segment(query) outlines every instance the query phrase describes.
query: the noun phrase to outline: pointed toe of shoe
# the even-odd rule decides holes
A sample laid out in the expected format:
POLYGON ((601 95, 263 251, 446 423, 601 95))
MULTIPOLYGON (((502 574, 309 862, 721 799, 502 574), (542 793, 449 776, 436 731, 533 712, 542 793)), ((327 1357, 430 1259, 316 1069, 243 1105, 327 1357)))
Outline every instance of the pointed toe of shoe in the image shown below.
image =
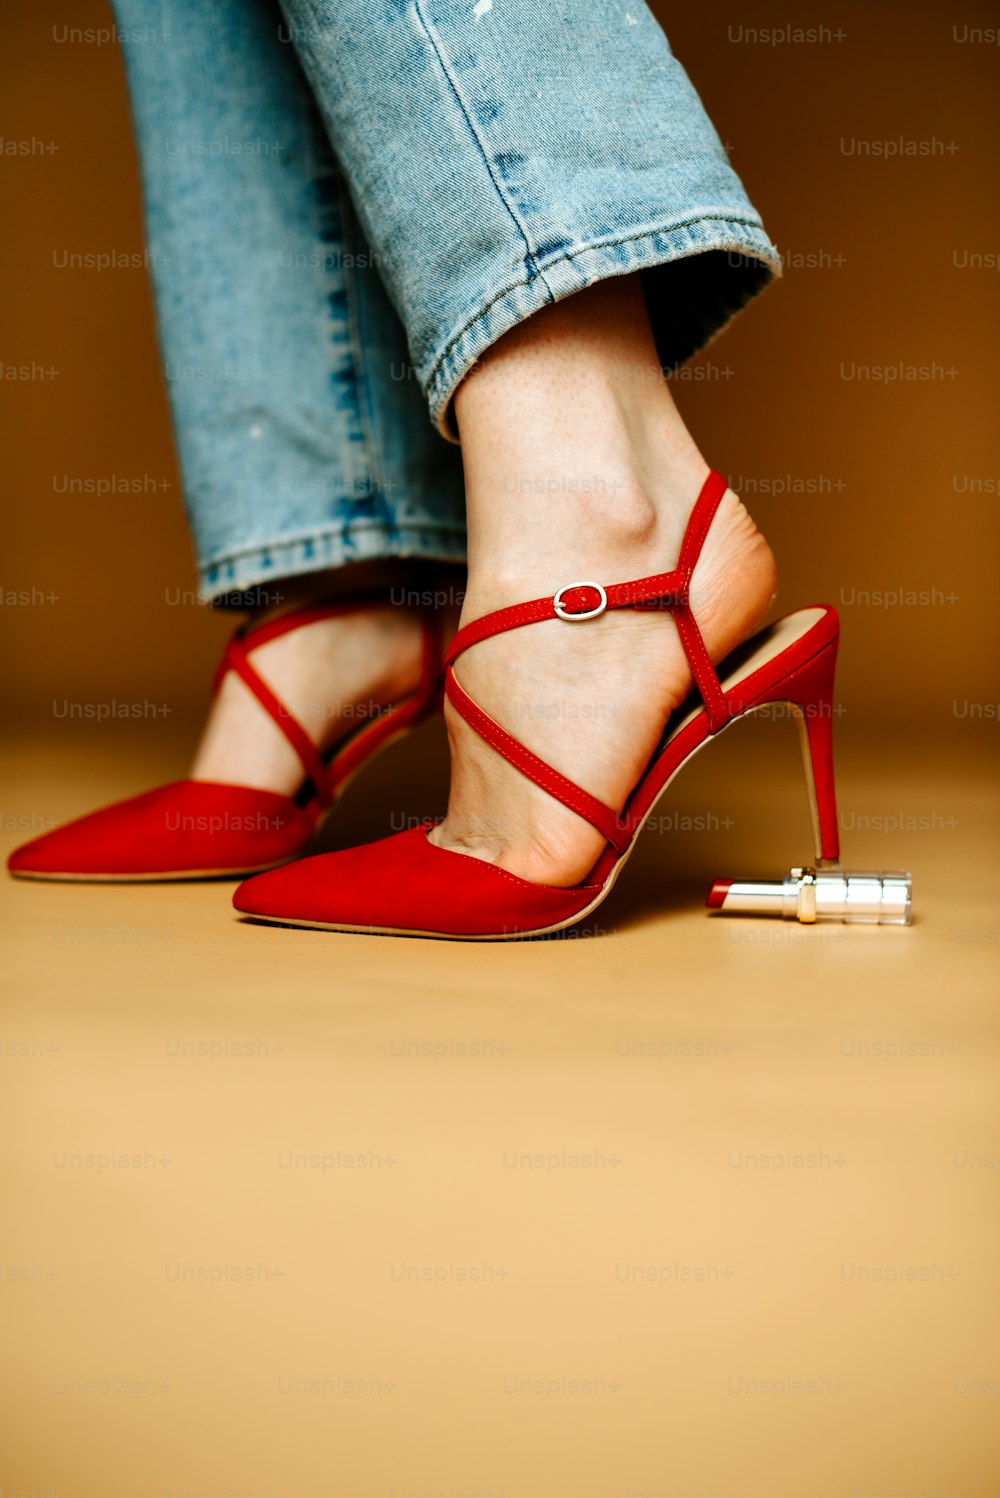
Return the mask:
MULTIPOLYGON (((232 899, 233 906, 240 914, 277 921, 292 920, 305 909, 311 910, 310 902, 304 900, 305 892, 299 880, 293 877, 300 865, 289 865, 255 875, 245 880, 234 891, 232 899)), ((323 864, 334 855, 319 855, 299 862, 303 864, 323 864)))
POLYGON ((60 851, 60 840, 57 833, 46 833, 19 846, 9 855, 6 867, 11 874, 27 877, 47 873, 66 861, 66 854, 60 851))
POLYGON ((122 861, 117 838, 113 836, 113 819, 107 815, 113 808, 107 808, 54 829, 16 848, 7 859, 9 873, 21 877, 46 878, 83 878, 89 875, 107 877, 120 869, 122 861))
POLYGON ((238 886, 233 895, 233 906, 242 915, 282 924, 371 931, 385 912, 385 902, 379 899, 377 881, 358 872, 366 848, 353 848, 342 852, 318 855, 252 876, 238 886))
POLYGON ((248 787, 182 780, 106 807, 46 833, 14 850, 7 862, 10 873, 23 878, 93 880, 147 880, 237 875, 291 858, 305 845, 313 829, 314 817, 282 795, 248 787))
POLYGON ((247 880, 234 892, 233 905, 242 914, 279 923, 365 933, 476 939, 499 939, 541 933, 572 922, 584 914, 600 893, 600 886, 582 886, 566 889, 538 885, 470 856, 438 848, 427 840, 427 825, 367 845, 310 858, 247 880))

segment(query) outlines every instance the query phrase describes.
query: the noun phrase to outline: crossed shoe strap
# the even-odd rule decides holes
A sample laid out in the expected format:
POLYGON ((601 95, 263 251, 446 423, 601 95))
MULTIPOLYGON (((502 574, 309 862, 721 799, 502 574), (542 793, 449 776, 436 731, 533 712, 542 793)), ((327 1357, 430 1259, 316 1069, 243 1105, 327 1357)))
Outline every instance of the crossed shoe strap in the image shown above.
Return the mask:
POLYGON ((566 585, 551 595, 490 613, 462 628, 455 637, 445 657, 445 688, 448 699, 469 725, 493 748, 530 779, 594 826, 620 854, 628 846, 632 828, 612 809, 536 756, 479 707, 456 679, 453 663, 468 649, 483 640, 528 624, 555 619, 577 624, 596 618, 610 609, 668 610, 673 614, 681 644, 706 711, 710 733, 716 733, 729 721, 730 710, 690 606, 691 579, 716 511, 727 486, 721 474, 711 470, 699 494, 686 528, 675 568, 630 582, 606 585, 591 581, 566 585))
POLYGON ((387 710, 380 720, 371 720, 328 764, 302 724, 254 667, 249 656, 259 647, 294 630, 335 617, 351 614, 379 600, 370 597, 306 606, 258 625, 241 625, 230 639, 217 669, 212 692, 217 693, 227 672, 235 671, 275 723, 299 757, 306 777, 313 784, 320 807, 330 806, 340 782, 361 765, 378 740, 389 736, 396 726, 394 718, 405 711, 409 718, 417 719, 427 709, 439 685, 442 667, 439 629, 435 618, 425 616, 422 622, 422 660, 420 681, 415 695, 387 710))

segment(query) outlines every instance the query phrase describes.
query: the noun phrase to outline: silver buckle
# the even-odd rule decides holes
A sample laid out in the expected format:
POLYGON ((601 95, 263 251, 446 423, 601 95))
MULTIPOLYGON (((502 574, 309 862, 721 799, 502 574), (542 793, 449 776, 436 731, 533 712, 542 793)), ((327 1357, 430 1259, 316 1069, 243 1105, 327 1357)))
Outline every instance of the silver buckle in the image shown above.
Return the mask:
POLYGON ((558 618, 571 622, 580 622, 600 616, 608 608, 608 599, 606 589, 601 584, 591 581, 584 581, 562 586, 553 597, 553 608, 558 618), (565 609, 561 601, 563 595, 567 592, 579 588, 589 588, 594 590, 600 595, 600 601, 597 607, 591 610, 580 612, 570 612, 565 609))

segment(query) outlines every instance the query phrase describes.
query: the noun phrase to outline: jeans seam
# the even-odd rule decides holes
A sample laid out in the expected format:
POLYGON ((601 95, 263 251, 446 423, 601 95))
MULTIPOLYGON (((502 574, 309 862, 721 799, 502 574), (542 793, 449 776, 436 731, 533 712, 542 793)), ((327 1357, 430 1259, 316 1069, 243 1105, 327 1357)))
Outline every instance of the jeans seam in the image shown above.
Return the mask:
MULTIPOLYGON (((363 477, 371 488, 371 452, 364 419, 361 395, 358 351, 351 324, 351 296, 344 261, 345 257, 342 253, 339 276, 325 266, 321 257, 320 281, 323 287, 324 325, 328 339, 343 338, 342 369, 329 359, 329 342, 325 346, 327 354, 328 388, 330 378, 342 379, 351 399, 350 411, 345 411, 345 424, 349 433, 344 463, 356 476, 359 464, 354 451, 353 433, 357 433, 361 438, 363 477), (330 308, 330 297, 342 290, 347 315, 340 319, 330 308)), ((333 185, 327 203, 320 192, 320 226, 333 235, 343 251, 345 241, 342 205, 344 188, 341 171, 335 161, 324 162, 319 143, 322 133, 319 123, 313 116, 307 123, 305 134, 309 178, 317 192, 329 177, 333 185)))
MULTIPOLYGON (((351 344, 359 423, 362 435, 369 488, 374 480, 376 494, 385 495, 384 477, 371 425, 368 407, 368 388, 364 373, 364 357, 358 317, 358 294, 355 268, 344 263, 342 267, 346 297, 348 334, 351 344)), ((349 238, 353 248, 358 248, 354 230, 353 209, 342 174, 337 173, 337 187, 340 212, 342 241, 346 244, 349 238)))
MULTIPOLYGON (((587 243, 559 253, 546 262, 546 269, 590 251, 611 248, 691 226, 703 222, 713 222, 746 226, 764 232, 762 224, 757 220, 728 216, 721 218, 700 214, 694 217, 665 226, 648 228, 635 234, 587 243)), ((541 279, 551 296, 551 289, 545 281, 543 272, 540 267, 535 273, 509 285, 495 295, 477 311, 451 340, 435 362, 427 377, 427 387, 433 384, 452 351, 456 346, 494 304, 518 289, 531 285, 537 279, 541 279)))
POLYGON ((475 141, 497 196, 517 229, 524 243, 527 261, 533 270, 529 280, 539 279, 554 303, 555 298, 536 259, 534 250, 526 226, 503 190, 496 174, 484 141, 473 120, 432 23, 424 14, 420 0, 413 0, 413 11, 437 59, 439 65, 454 95, 470 133, 475 141))

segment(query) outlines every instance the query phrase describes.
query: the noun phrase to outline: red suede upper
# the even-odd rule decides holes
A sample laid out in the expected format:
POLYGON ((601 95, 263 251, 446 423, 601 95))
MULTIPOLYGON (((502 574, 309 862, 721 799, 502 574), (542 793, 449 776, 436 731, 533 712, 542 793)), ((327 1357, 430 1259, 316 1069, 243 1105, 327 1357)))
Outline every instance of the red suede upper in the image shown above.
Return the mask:
POLYGON ((566 889, 537 885, 473 857, 438 848, 426 839, 430 823, 370 844, 318 856, 252 878, 240 886, 232 898, 236 909, 248 915, 354 927, 461 936, 522 934, 554 925, 580 914, 600 892, 600 885, 566 889))
POLYGON ((234 785, 182 780, 108 806, 29 841, 12 854, 7 864, 12 873, 118 876, 249 870, 293 856, 309 840, 316 823, 316 808, 301 809, 288 798, 269 791, 234 785))
MULTIPOLYGON (((315 923, 370 931, 387 930, 416 934, 501 937, 543 931, 582 914, 600 896, 622 855, 610 842, 582 884, 569 889, 538 885, 467 855, 440 849, 427 841, 427 825, 361 847, 305 859, 246 881, 234 894, 233 903, 243 913, 276 921, 315 923)), ((839 626, 835 609, 825 605, 819 618, 800 638, 724 695, 727 719, 771 701, 790 701, 803 707, 809 735, 823 856, 835 860, 838 849, 831 749, 832 695, 839 626)), ((669 776, 710 736, 709 713, 703 709, 659 751, 620 815, 630 846, 669 776)))
POLYGON ((267 642, 316 622, 359 610, 368 600, 363 597, 307 605, 264 623, 240 626, 230 640, 215 677, 216 692, 229 670, 237 673, 298 754, 313 797, 305 807, 278 793, 231 784, 185 780, 172 783, 81 817, 18 848, 7 861, 10 872, 24 876, 92 878, 166 878, 218 873, 242 874, 293 858, 309 842, 320 816, 353 773, 383 744, 420 721, 435 705, 441 658, 439 623, 432 614, 422 615, 422 671, 416 692, 376 716, 324 758, 306 730, 252 665, 250 655, 267 642))
POLYGON ((553 594, 495 611, 460 629, 446 655, 445 683, 451 705, 498 754, 603 834, 608 843, 584 883, 569 889, 534 884, 485 862, 429 844, 426 826, 365 846, 309 859, 253 878, 236 890, 233 903, 239 911, 262 918, 361 930, 449 936, 506 936, 535 933, 570 922, 598 901, 669 777, 706 739, 752 707, 783 699, 797 704, 805 715, 818 810, 817 825, 824 857, 836 857, 838 848, 831 751, 832 690, 839 627, 835 611, 827 606, 805 633, 733 688, 724 692, 690 608, 690 586, 698 557, 727 484, 714 470, 707 478, 690 516, 676 568, 627 583, 605 585, 587 581, 564 585, 553 594), (459 684, 453 667, 464 651, 497 634, 559 617, 570 627, 586 627, 607 608, 660 608, 671 612, 704 708, 657 752, 623 809, 607 806, 538 757, 478 706, 459 684))

